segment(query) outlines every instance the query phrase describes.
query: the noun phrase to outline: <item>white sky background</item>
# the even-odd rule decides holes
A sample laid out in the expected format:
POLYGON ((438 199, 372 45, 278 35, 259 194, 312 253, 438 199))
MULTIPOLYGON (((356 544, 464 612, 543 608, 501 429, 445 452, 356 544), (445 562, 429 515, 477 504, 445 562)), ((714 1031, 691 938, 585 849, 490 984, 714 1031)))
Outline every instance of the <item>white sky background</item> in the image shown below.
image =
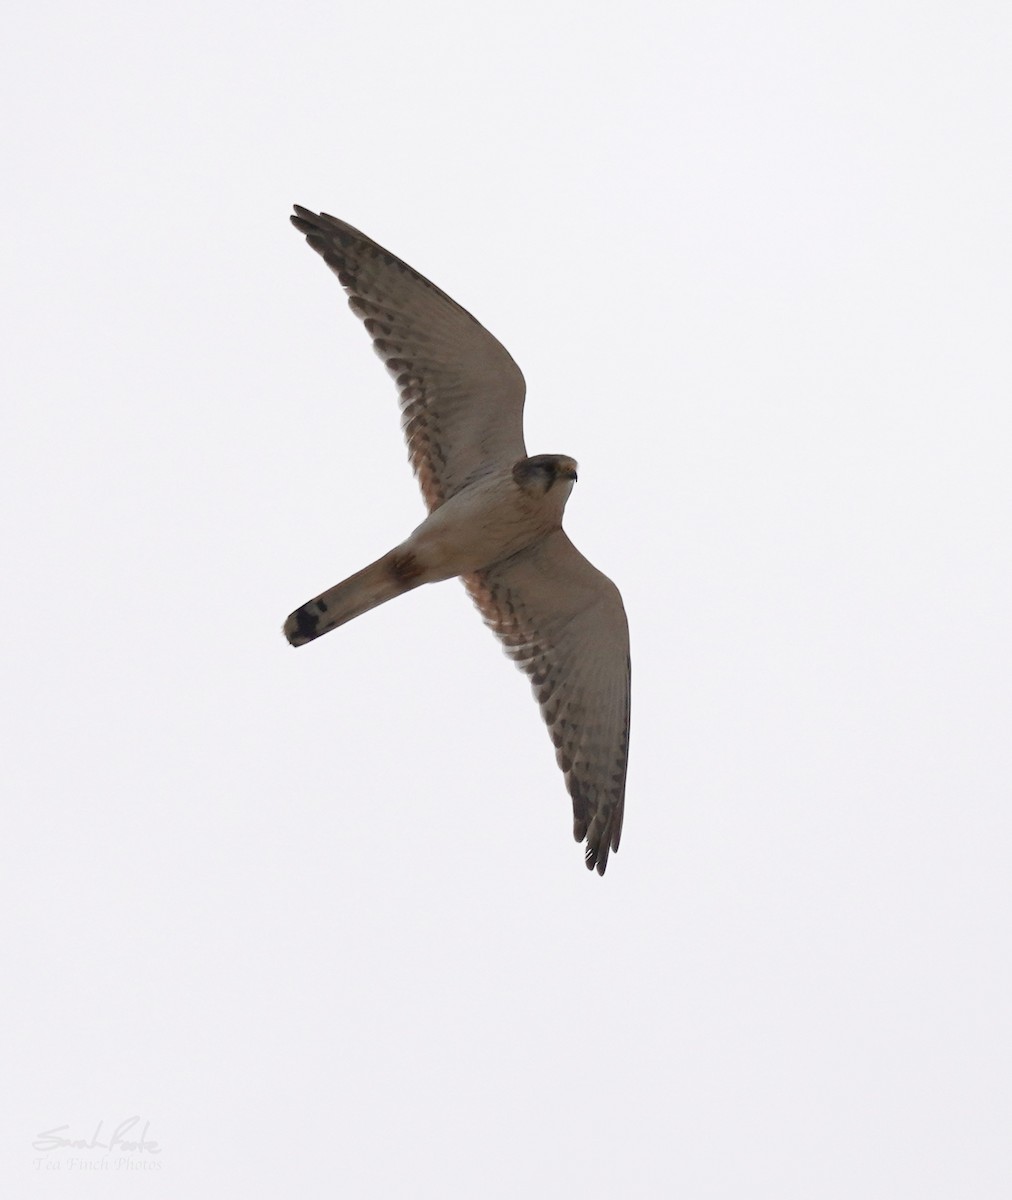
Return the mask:
POLYGON ((1006 1198, 1012 1190, 1010 524, 1012 14, 1003 3, 633 3, 618 7, 316 4, 30 5, 8 27, 1 82, 12 117, 4 150, 5 418, 7 768, 4 832, 3 1194, 21 1197, 517 1196, 1006 1198), (582 466, 566 529, 624 591, 633 637, 633 723, 625 838, 603 881, 583 868, 562 779, 530 693, 454 582, 412 593, 295 654, 279 633, 288 611, 397 543, 424 515, 400 436, 395 392, 333 278, 286 222, 292 201, 344 216, 435 280, 500 337, 526 372, 528 449, 571 453, 582 466), (64 1123, 80 1138, 137 1113, 162 1147, 157 1171, 75 1170, 66 1151, 36 1169, 36 1134, 64 1123))

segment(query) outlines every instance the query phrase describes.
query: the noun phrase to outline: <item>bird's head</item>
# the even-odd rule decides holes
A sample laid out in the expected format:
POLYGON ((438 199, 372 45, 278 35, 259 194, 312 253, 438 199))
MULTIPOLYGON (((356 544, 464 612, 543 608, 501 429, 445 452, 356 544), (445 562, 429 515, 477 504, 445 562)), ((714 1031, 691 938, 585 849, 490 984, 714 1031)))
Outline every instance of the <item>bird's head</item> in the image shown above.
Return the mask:
POLYGON ((520 487, 527 491, 542 495, 546 494, 555 487, 564 487, 567 496, 577 478, 577 464, 575 460, 565 455, 543 454, 521 459, 513 468, 513 476, 520 487))

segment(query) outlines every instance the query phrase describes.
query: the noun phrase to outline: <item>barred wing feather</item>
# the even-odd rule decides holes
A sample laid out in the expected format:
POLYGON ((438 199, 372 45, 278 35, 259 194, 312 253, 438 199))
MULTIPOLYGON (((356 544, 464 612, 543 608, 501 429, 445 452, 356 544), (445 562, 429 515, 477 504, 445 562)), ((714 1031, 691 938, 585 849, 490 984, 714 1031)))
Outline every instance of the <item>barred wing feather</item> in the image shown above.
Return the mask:
POLYGON ((630 722, 630 668, 628 622, 617 587, 576 549, 561 528, 526 550, 487 569, 464 577, 465 585, 488 625, 503 642, 506 652, 529 677, 551 737, 573 802, 575 839, 586 840, 586 865, 603 876, 610 851, 618 849, 622 825, 630 722))

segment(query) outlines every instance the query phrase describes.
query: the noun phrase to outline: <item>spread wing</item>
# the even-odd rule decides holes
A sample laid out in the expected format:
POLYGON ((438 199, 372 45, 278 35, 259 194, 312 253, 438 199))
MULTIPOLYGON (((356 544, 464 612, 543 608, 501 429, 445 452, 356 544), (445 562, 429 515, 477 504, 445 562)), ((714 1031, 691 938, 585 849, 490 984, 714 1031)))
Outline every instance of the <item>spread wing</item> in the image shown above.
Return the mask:
POLYGON ((485 570, 464 577, 465 584, 489 627, 500 637, 509 656, 527 673, 549 730, 573 802, 575 839, 586 840, 586 864, 603 875, 610 850, 618 850, 622 824, 630 722, 630 666, 628 624, 618 588, 580 553, 561 529, 537 544, 485 570))
POLYGON ((526 456, 521 422, 526 387, 521 371, 503 346, 463 308, 412 268, 343 221, 296 206, 291 221, 335 273, 348 294, 350 307, 363 321, 377 351, 397 383, 410 459, 430 511, 485 471, 513 463, 526 456))

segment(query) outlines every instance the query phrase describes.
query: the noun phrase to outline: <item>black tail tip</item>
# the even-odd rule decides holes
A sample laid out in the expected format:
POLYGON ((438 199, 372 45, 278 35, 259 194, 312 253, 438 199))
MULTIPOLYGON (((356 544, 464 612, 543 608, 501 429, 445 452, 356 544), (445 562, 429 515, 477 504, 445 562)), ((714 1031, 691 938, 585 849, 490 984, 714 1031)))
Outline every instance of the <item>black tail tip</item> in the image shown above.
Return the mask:
POLYGON ((294 611, 287 619, 283 628, 285 636, 292 646, 300 646, 312 640, 324 631, 319 628, 320 620, 318 613, 312 611, 311 605, 307 604, 294 611))

